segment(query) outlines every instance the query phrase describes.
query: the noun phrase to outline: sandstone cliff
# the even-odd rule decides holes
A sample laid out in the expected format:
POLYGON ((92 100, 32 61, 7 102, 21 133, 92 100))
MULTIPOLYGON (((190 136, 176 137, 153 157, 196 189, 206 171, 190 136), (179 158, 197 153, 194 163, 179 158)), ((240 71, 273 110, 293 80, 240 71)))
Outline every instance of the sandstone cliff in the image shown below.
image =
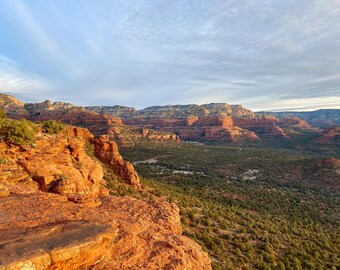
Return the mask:
POLYGON ((46 134, 40 130, 31 146, 17 146, 3 140, 0 143, 0 269, 108 269, 211 269, 211 263, 209 258, 196 243, 182 235, 178 206, 162 201, 144 201, 126 197, 116 197, 108 196, 103 179, 103 170, 99 162, 91 156, 91 150, 87 149, 87 142, 91 140, 95 144, 94 151, 101 160, 115 167, 115 172, 130 179, 139 180, 137 175, 126 170, 130 166, 120 158, 115 144, 105 136, 95 139, 91 133, 85 129, 70 127, 65 134, 55 135, 46 134))
POLYGON ((317 143, 324 144, 334 144, 339 145, 340 143, 340 127, 335 127, 333 128, 329 128, 324 130, 321 134, 316 140, 317 143))
POLYGON ((234 142, 244 140, 253 140, 262 137, 286 137, 285 133, 279 126, 280 119, 269 116, 258 116, 253 112, 244 108, 240 105, 231 105, 224 103, 212 103, 200 105, 193 104, 189 105, 177 105, 155 106, 150 107, 137 111, 132 108, 125 107, 126 115, 123 110, 117 112, 116 107, 101 107, 100 111, 97 107, 87 107, 87 109, 103 113, 121 116, 124 124, 139 127, 160 130, 168 132, 173 132, 181 138, 187 140, 224 141, 234 142), (221 124, 219 119, 225 119, 222 121, 229 121, 229 125, 221 124), (133 114, 129 113, 133 110, 133 114))
MULTIPOLYGON (((57 135, 45 133, 38 125, 39 130, 36 134, 31 146, 20 146, 14 145, 5 141, 0 142, 0 152, 1 160, 5 161, 0 163, 0 177, 8 187, 23 182, 28 184, 30 188, 62 194, 67 193, 76 193, 97 195, 102 194, 105 183, 103 180, 103 170, 99 163, 87 154, 95 144, 94 150, 92 154, 96 156, 111 167, 119 178, 121 178, 128 184, 140 189, 140 184, 138 176, 134 169, 133 165, 123 160, 115 143, 107 138, 105 142, 95 138, 87 129, 72 127, 67 127, 64 133, 57 135)), ((12 125, 20 123, 20 121, 12 120, 7 124, 12 125)), ((0 132, 1 138, 7 138, 0 132)))
POLYGON ((85 147, 85 143, 94 136, 86 129, 74 128, 69 128, 66 135, 51 135, 44 133, 39 133, 35 139, 33 147, 24 147, 18 146, 5 142, 0 142, 0 155, 3 161, 0 165, 0 180, 3 186, 11 192, 18 193, 24 193, 39 190, 61 194, 72 193, 89 194, 95 196, 106 193, 103 177, 103 171, 101 165, 86 154, 85 147), (26 186, 19 191, 16 189, 25 186, 26 186))
POLYGON ((279 122, 281 122, 280 125, 282 127, 287 127, 301 129, 305 130, 309 130, 312 128, 306 121, 299 118, 293 117, 285 117, 279 122))
POLYGON ((249 130, 255 132, 258 136, 265 137, 285 137, 286 135, 284 131, 277 124, 281 121, 280 120, 274 117, 265 117, 261 118, 252 119, 240 118, 234 118, 234 123, 235 125, 244 129, 249 130))
POLYGON ((254 140, 258 139, 258 136, 253 132, 234 126, 232 118, 228 116, 220 117, 203 117, 191 116, 193 117, 171 119, 159 118, 139 118, 123 119, 124 124, 154 129, 159 129, 164 131, 173 132, 183 139, 190 140, 221 141, 227 141, 232 142, 245 139, 254 140))
POLYGON ((87 128, 96 136, 107 135, 121 146, 130 146, 141 141, 150 141, 154 142, 165 141, 177 142, 181 139, 190 140, 225 142, 254 141, 263 138, 290 137, 303 134, 304 130, 314 131, 306 121, 295 117, 284 117, 280 119, 274 116, 263 113, 256 114, 240 105, 231 105, 224 103, 214 103, 199 105, 195 104, 181 105, 154 106, 139 110, 130 107, 118 106, 95 106, 83 108, 67 103, 45 101, 41 103, 31 104, 24 104, 4 94, 0 98, 0 105, 10 117, 17 118, 24 117, 36 121, 55 119, 70 124, 87 128))
POLYGON ((226 103, 209 103, 211 104, 196 105, 198 104, 180 105, 176 105, 154 106, 148 107, 141 110, 137 110, 133 107, 115 106, 90 106, 86 107, 87 110, 97 112, 101 114, 107 114, 125 119, 130 118, 167 118, 165 119, 174 118, 186 118, 190 116, 204 117, 209 116, 213 117, 228 116, 244 118, 255 118, 255 113, 249 110, 244 108, 240 105, 230 105, 226 103))
POLYGON ((0 198, 0 210, 1 214, 0 225, 0 269, 63 269, 67 270, 74 269, 146 269, 150 270, 167 269, 179 269, 206 270, 211 269, 210 260, 197 244, 181 234, 179 211, 175 205, 164 202, 147 202, 127 197, 100 197, 98 205, 93 207, 88 207, 68 200, 66 196, 43 193, 33 193, 21 195, 16 194, 0 198))
POLYGON ((28 113, 24 108, 24 103, 20 101, 9 95, 3 94, 0 93, 0 108, 6 112, 7 116, 10 117, 16 116, 19 115, 25 116, 29 114, 28 113))
MULTIPOLYGON (((0 94, 0 108, 4 110, 9 118, 18 119, 25 118, 34 121, 57 120, 72 125, 83 127, 88 129, 96 136, 105 135, 109 135, 111 139, 116 140, 120 145, 125 146, 132 145, 136 142, 142 140, 155 141, 153 142, 164 141, 172 141, 176 142, 180 140, 175 134, 167 132, 162 132, 132 127, 128 127, 123 124, 121 118, 110 115, 111 110, 107 111, 101 107, 96 107, 92 112, 83 108, 69 103, 44 101, 40 103, 23 103, 11 96, 0 94), (102 114, 98 113, 94 111, 100 111, 102 114)), ((126 113, 125 107, 119 106, 115 106, 113 110, 117 112, 123 111, 122 112, 126 113)), ((133 114, 134 110, 133 109, 129 111, 133 114)))
POLYGON ((89 106, 85 107, 85 109, 91 111, 101 114, 106 114, 121 118, 131 118, 139 115, 138 111, 134 108, 132 107, 128 107, 116 105, 114 106, 89 106))
POLYGON ((109 139, 108 135, 103 135, 98 138, 92 139, 92 143, 94 144, 94 150, 96 157, 104 163, 108 165, 112 168, 116 175, 118 175, 128 184, 135 187, 139 190, 141 189, 140 181, 138 176, 132 164, 128 161, 124 161, 118 150, 117 144, 109 139))

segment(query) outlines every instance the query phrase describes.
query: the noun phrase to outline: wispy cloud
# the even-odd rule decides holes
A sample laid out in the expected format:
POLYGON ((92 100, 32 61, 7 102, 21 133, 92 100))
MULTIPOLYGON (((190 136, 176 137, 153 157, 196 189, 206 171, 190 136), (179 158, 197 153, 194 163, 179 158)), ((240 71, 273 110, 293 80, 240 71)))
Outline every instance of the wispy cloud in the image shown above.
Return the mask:
POLYGON ((7 57, 0 55, 0 92, 15 93, 21 95, 27 96, 31 95, 37 97, 40 95, 43 95, 44 91, 49 91, 51 88, 51 82, 48 81, 34 74, 28 74, 20 70, 20 66, 13 60, 7 57))
MULTIPOLYGON (((14 0, 5 4, 9 12, 0 14, 14 30, 8 31, 0 25, 0 33, 6 33, 16 43, 13 49, 0 44, 0 53, 20 63, 10 75, 33 79, 37 82, 41 80, 48 85, 43 98, 57 97, 80 104, 89 104, 93 103, 109 105, 118 103, 140 107, 157 104, 218 102, 241 103, 253 109, 269 108, 268 104, 272 105, 272 109, 305 106, 327 106, 340 107, 337 99, 340 95, 340 2, 336 0, 311 0, 289 1, 262 0, 256 1, 183 0, 179 1, 151 0, 86 1, 82 2, 56 1, 36 1, 28 2, 14 0), (27 46, 33 53, 28 52, 27 46)), ((6 81, 13 81, 6 70, 6 81)), ((15 90, 13 85, 8 87, 15 90)))

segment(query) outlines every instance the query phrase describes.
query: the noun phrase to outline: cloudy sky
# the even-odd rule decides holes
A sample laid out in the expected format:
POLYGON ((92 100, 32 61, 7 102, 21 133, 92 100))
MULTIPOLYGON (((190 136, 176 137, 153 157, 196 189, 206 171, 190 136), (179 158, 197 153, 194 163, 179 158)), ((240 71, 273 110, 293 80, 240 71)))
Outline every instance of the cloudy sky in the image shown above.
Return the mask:
POLYGON ((74 103, 80 105, 111 105, 120 104, 140 108, 152 105, 223 102, 242 105, 254 110, 311 110, 321 108, 340 108, 340 0, 334 0, 163 0, 49 0, 0 0, 0 91, 11 94, 27 102, 49 99, 74 103))

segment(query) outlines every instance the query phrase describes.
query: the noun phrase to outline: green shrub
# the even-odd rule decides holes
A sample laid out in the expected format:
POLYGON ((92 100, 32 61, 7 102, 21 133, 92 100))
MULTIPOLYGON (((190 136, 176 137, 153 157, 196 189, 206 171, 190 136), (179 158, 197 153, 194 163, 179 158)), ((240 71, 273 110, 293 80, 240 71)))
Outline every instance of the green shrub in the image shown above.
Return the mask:
POLYGON ((5 164, 9 161, 8 160, 4 158, 0 158, 0 164, 5 164))
POLYGON ((94 145, 88 141, 86 141, 85 144, 85 152, 86 152, 88 156, 94 157, 94 151, 95 153, 94 149, 94 145))
POLYGON ((53 120, 50 120, 42 122, 42 127, 47 133, 52 134, 59 134, 65 131, 66 124, 53 120))
POLYGON ((2 118, 6 118, 6 114, 1 108, 0 110, 0 120, 2 118))
POLYGON ((22 145, 26 145, 32 143, 36 133, 38 126, 35 124, 27 120, 19 120, 5 119, 1 119, 0 122, 0 134, 8 141, 14 144, 22 146, 22 145))

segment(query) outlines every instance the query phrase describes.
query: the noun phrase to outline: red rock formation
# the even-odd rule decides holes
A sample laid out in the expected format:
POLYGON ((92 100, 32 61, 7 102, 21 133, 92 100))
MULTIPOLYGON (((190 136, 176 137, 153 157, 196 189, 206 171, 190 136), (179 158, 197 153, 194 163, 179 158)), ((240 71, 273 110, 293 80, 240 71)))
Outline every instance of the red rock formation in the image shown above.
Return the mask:
POLYGON ((257 135, 253 132, 236 127, 233 124, 233 120, 230 116, 218 117, 200 117, 191 116, 193 117, 171 119, 157 118, 141 118, 123 119, 124 124, 160 130, 168 132, 173 132, 183 139, 192 140, 223 141, 235 141, 245 139, 249 139, 251 140, 258 139, 257 135))
POLYGON ((284 131, 276 124, 280 121, 278 118, 272 117, 264 117, 262 118, 251 119, 241 118, 233 118, 235 126, 255 132, 258 136, 263 137, 285 137, 286 135, 284 131))
POLYGON ((37 137, 34 143, 34 147, 28 147, 24 148, 8 144, 4 142, 0 142, 0 156, 7 161, 0 164, 0 181, 10 192, 23 193, 40 190, 61 194, 72 193, 90 194, 94 195, 105 194, 108 192, 102 187, 106 184, 103 178, 103 171, 101 165, 86 154, 85 143, 94 136, 87 130, 85 129, 70 127, 67 135, 56 135, 41 134, 37 137), (25 183, 25 187, 20 191, 16 190, 22 187, 17 184, 22 182, 25 183))
POLYGON ((138 127, 122 125, 112 125, 110 129, 107 134, 110 138, 115 140, 119 146, 129 146, 133 145, 137 142, 142 141, 151 141, 155 143, 160 142, 168 141, 172 142, 176 142, 181 141, 177 135, 170 132, 163 132, 146 128, 142 128, 138 127))
POLYGON ((49 270, 64 269, 147 269, 210 270, 211 264, 207 254, 202 251, 201 247, 188 238, 181 235, 181 229, 179 211, 175 205, 164 202, 147 202, 127 197, 99 197, 100 205, 93 207, 87 207, 79 203, 70 202, 66 196, 43 193, 23 194, 0 198, 0 210, 1 214, 0 225, 0 269, 45 269, 49 270))
POLYGON ((107 135, 101 135, 101 136, 92 140, 94 147, 96 157, 104 163, 109 165, 113 169, 115 174, 120 177, 128 184, 133 186, 139 190, 141 189, 140 181, 138 176, 132 164, 128 161, 124 161, 118 150, 117 144, 113 141, 111 141, 107 135))
MULTIPOLYGON (((137 181, 138 177, 134 171, 132 165, 124 162, 118 152, 116 144, 104 136, 97 139, 86 129, 70 127, 64 135, 39 134, 35 141, 34 147, 20 147, 0 142, 0 153, 1 157, 0 170, 0 269, 154 269, 211 269, 210 259, 195 242, 181 235, 182 230, 180 223, 179 209, 175 205, 162 201, 153 201, 147 202, 127 197, 122 198, 103 196, 107 194, 102 178, 103 172, 101 165, 85 153, 85 145, 88 140, 93 140, 99 157, 117 169, 117 173, 129 179, 133 177, 137 181)), ((134 182, 138 186, 140 182, 134 182)))
POLYGON ((109 131, 111 123, 121 123, 120 119, 110 117, 105 115, 101 115, 83 110, 73 109, 67 110, 46 110, 39 113, 32 114, 27 118, 32 121, 37 121, 56 120, 71 125, 83 127, 88 129, 96 136, 103 134, 105 134, 109 131))
MULTIPOLYGON (((201 247, 182 234, 178 206, 162 201, 144 201, 126 197, 101 196, 107 194, 102 178, 103 169, 99 163, 86 154, 85 145, 88 140, 94 140, 97 152, 101 158, 115 166, 119 163, 124 163, 120 158, 116 145, 104 136, 95 140, 89 130, 71 127, 66 134, 58 135, 38 134, 34 147, 19 147, 0 141, 0 214, 0 270, 15 269, 45 269, 49 270, 66 269, 180 269, 211 269, 211 262, 207 254, 202 251, 201 247)), ((138 179, 133 170, 123 171, 130 166, 121 165, 122 175, 131 173, 138 179)))
POLYGON ((24 117, 28 115, 28 113, 24 108, 24 103, 20 101, 9 95, 4 94, 0 94, 0 107, 7 115, 7 117, 12 117, 18 115, 22 115, 20 116, 24 117))
MULTIPOLYGON (((139 128, 127 127, 123 125, 121 118, 108 115, 104 113, 102 114, 86 110, 82 107, 75 106, 69 103, 55 102, 46 101, 41 103, 29 103, 25 104, 14 98, 8 95, 0 94, 0 106, 7 114, 8 118, 18 119, 25 118, 34 121, 57 120, 71 125, 84 127, 90 130, 96 137, 105 134, 110 135, 111 139, 115 139, 120 145, 125 146, 133 145, 136 141, 145 140, 157 142, 160 141, 172 141, 176 142, 180 140, 175 134, 169 133, 162 133, 150 130, 147 133, 139 128)), ((125 111, 123 107, 118 106, 118 110, 122 109, 125 111)))
POLYGON ((321 135, 316 139, 316 142, 322 144, 340 144, 340 127, 332 127, 334 128, 329 128, 323 131, 321 135))
POLYGON ((284 127, 289 127, 301 129, 311 129, 311 127, 306 121, 299 118, 293 117, 285 117, 281 120, 281 124, 280 125, 284 127))

